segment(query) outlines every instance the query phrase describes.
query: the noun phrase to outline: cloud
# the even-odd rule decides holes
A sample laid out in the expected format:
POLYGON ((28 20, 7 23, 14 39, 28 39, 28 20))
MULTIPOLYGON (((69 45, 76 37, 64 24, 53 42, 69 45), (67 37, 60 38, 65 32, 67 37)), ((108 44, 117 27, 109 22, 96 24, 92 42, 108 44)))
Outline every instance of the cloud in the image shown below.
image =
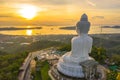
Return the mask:
MULTIPOLYGON (((99 9, 120 9, 120 0, 91 0, 93 2, 98 6, 95 6, 99 9)), ((89 0, 89 1, 90 1, 90 0, 89 0)))
POLYGON ((66 21, 76 21, 73 19, 63 19, 66 21))
POLYGON ((67 4, 68 2, 68 0, 0 0, 0 2, 9 3, 32 3, 39 4, 43 4, 54 5, 52 4, 57 5, 67 4))
POLYGON ((69 3, 65 0, 36 0, 39 2, 46 4, 56 4, 57 5, 65 4, 69 3))
POLYGON ((12 16, 4 15, 0 15, 0 18, 5 17, 14 17, 12 16))
POLYGON ((7 13, 5 14, 0 14, 0 18, 17 18, 17 16, 16 16, 12 13, 7 13))
POLYGON ((95 16, 93 17, 91 18, 93 19, 104 19, 104 16, 95 16))
POLYGON ((89 0, 86 0, 87 3, 92 6, 96 6, 97 5, 89 0))
POLYGON ((9 14, 0 14, 0 18, 4 18, 5 16, 5 18, 10 17, 15 17, 13 15, 9 14))
POLYGON ((6 3, 11 4, 9 3, 15 4, 13 3, 17 4, 15 3, 22 4, 33 4, 39 6, 43 5, 47 5, 47 6, 51 5, 57 7, 55 6, 66 5, 72 5, 84 8, 92 8, 90 7, 94 8, 92 7, 99 9, 120 9, 120 0, 0 0, 0 3, 6 3))

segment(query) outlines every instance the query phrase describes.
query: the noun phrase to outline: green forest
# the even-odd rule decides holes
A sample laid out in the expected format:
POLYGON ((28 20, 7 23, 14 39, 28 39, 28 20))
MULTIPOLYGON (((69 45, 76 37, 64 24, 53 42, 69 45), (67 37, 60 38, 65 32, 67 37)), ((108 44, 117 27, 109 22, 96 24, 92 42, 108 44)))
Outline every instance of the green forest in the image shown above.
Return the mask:
POLYGON ((0 80, 17 80, 17 78, 20 66, 21 66, 25 58, 27 57, 28 53, 28 52, 19 53, 13 54, 9 54, 2 52, 0 52, 0 54, 3 53, 5 54, 0 55, 0 80))
POLYGON ((0 80, 17 80, 17 78, 20 66, 21 66, 24 60, 27 56, 29 52, 31 52, 39 50, 46 48, 53 47, 51 46, 56 47, 57 47, 61 45, 63 45, 63 44, 59 42, 51 41, 44 40, 45 41, 41 40, 43 41, 40 41, 33 43, 27 47, 21 48, 16 49, 19 50, 15 52, 17 53, 13 53, 9 54, 11 53, 5 53, 7 52, 0 51, 0 80))

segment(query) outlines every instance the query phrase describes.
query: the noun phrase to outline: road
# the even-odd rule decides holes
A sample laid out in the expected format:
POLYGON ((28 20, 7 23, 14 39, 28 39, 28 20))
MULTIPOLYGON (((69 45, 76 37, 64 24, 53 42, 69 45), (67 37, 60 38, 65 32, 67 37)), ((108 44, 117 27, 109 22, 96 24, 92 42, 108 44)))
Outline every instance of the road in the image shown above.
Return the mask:
POLYGON ((32 60, 36 57, 39 59, 37 60, 45 59, 50 60, 55 59, 61 57, 59 55, 51 54, 55 52, 52 48, 49 48, 47 49, 42 50, 29 53, 29 55, 27 57, 24 61, 22 66, 20 67, 19 71, 18 80, 31 80, 31 69, 30 64, 32 60))

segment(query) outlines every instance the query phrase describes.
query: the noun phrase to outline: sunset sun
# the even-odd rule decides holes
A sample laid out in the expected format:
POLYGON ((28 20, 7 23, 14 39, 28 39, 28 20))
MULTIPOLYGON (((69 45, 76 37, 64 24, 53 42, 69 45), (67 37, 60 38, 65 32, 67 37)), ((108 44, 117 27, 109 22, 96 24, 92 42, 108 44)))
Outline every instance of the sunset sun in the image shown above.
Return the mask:
POLYGON ((29 20, 33 18, 37 15, 37 7, 36 7, 32 5, 22 5, 19 11, 19 14, 23 17, 29 20))

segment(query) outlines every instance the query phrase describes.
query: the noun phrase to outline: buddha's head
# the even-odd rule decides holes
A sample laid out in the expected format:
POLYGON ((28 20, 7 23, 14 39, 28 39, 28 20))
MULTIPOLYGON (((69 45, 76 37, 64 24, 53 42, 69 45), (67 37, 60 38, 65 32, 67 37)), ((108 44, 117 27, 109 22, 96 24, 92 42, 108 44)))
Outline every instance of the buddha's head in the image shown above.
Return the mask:
POLYGON ((76 28, 77 26, 76 30, 79 35, 82 34, 88 34, 88 33, 90 26, 90 21, 89 23, 88 18, 86 14, 83 14, 81 17, 80 21, 76 24, 76 28))

